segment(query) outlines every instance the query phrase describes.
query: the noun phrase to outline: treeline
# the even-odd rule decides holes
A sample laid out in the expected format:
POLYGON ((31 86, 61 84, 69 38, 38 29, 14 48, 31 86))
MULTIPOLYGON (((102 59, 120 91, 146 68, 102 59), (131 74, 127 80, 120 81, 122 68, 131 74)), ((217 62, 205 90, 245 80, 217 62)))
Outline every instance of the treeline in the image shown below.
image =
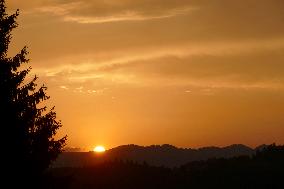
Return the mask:
POLYGON ((277 146, 273 144, 256 153, 254 156, 243 156, 225 159, 226 158, 211 159, 204 161, 197 161, 189 163, 178 168, 172 169, 161 167, 156 167, 150 166, 146 163, 140 164, 131 161, 125 162, 120 161, 106 162, 92 167, 76 168, 59 168, 50 170, 49 174, 50 178, 48 181, 49 185, 45 185, 49 188, 84 189, 166 189, 192 188, 203 189, 208 188, 229 189, 277 189, 283 188, 284 162, 284 146, 277 146))

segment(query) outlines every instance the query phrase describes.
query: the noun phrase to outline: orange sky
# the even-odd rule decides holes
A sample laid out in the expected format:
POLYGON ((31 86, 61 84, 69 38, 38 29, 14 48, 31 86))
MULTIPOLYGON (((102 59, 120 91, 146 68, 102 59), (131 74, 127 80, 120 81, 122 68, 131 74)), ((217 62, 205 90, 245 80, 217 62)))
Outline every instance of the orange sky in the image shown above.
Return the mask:
POLYGON ((284 143, 284 24, 284 0, 249 0, 245 1, 229 0, 115 0, 8 0, 7 4, 10 11, 20 8, 19 27, 14 31, 10 54, 16 52, 25 45, 29 47, 32 69, 49 88, 48 93, 51 97, 50 105, 55 105, 58 116, 64 125, 59 134, 68 133, 68 147, 79 147, 85 149, 91 149, 100 143, 108 148, 131 143, 142 145, 169 143, 181 147, 196 147, 212 145, 223 146, 235 143, 241 143, 254 146, 264 143, 284 143))

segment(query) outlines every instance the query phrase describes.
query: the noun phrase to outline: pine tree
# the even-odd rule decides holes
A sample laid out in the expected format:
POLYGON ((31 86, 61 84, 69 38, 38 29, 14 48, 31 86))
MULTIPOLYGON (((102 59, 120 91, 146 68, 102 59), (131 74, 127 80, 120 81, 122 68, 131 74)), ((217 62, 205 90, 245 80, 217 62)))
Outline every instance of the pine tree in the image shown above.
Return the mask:
POLYGON ((38 87, 36 83, 38 77, 36 76, 32 79, 26 79, 31 70, 31 67, 25 69, 24 64, 28 65, 29 59, 25 58, 28 54, 27 47, 24 47, 18 54, 13 57, 8 57, 8 49, 12 36, 11 31, 18 26, 16 20, 19 14, 19 9, 15 14, 9 15, 6 12, 5 0, 0 0, 0 123, 1 143, 4 154, 2 157, 4 157, 3 167, 14 176, 28 177, 42 174, 56 158, 62 150, 66 140, 66 136, 58 140, 55 139, 56 131, 62 126, 60 121, 56 121, 56 113, 53 108, 50 110, 44 105, 49 98, 46 93, 46 86, 38 87))

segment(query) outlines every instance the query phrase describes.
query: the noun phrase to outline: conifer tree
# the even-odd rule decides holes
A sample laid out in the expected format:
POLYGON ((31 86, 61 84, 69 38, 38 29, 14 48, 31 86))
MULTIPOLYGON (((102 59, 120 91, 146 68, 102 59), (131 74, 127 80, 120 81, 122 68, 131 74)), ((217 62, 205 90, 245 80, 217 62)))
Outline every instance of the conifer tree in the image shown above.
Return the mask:
POLYGON ((25 68, 29 61, 27 47, 25 47, 17 54, 13 57, 8 57, 8 49, 12 36, 11 31, 18 26, 16 20, 19 14, 19 10, 14 14, 8 16, 6 9, 5 0, 0 0, 0 124, 1 142, 3 153, 2 157, 4 157, 3 167, 7 168, 14 176, 28 177, 38 175, 48 168, 51 162, 54 161, 65 145, 66 137, 56 140, 55 137, 56 133, 61 126, 61 122, 56 119, 56 113, 53 108, 49 109, 44 105, 49 98, 46 93, 46 86, 38 87, 36 82, 39 77, 35 76, 31 79, 27 79, 32 67, 25 68))

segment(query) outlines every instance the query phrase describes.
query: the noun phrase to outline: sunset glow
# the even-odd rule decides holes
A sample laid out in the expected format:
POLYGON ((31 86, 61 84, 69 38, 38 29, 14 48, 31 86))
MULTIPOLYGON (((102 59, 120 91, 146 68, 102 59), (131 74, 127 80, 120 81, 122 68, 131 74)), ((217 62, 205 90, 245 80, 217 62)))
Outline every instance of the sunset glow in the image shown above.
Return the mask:
MULTIPOLYGON (((261 1, 257 0, 242 1, 234 0, 119 0, 6 0, 10 12, 20 9, 19 27, 14 30, 10 53, 14 55, 24 46, 28 45, 30 65, 33 69, 30 75, 36 75, 48 88, 48 93, 51 97, 50 104, 55 105, 57 114, 63 126, 58 135, 68 135, 68 147, 75 147, 87 152, 95 144, 103 144, 109 148, 125 144, 149 145, 166 143, 181 147, 224 146, 236 143, 242 143, 251 146, 273 143, 284 143, 284 121, 283 117, 284 107, 284 13, 284 1, 278 0, 261 1)), ((98 147, 99 151, 103 151, 103 147, 98 147)))
POLYGON ((283 188, 281 178, 284 173, 284 0, 73 0, 0 0, 0 116, 3 162, 1 169, 5 188, 95 189, 143 189, 196 188, 241 189, 245 186, 258 189, 283 188))
POLYGON ((102 146, 96 146, 93 150, 94 152, 101 153, 105 152, 105 148, 102 146))

